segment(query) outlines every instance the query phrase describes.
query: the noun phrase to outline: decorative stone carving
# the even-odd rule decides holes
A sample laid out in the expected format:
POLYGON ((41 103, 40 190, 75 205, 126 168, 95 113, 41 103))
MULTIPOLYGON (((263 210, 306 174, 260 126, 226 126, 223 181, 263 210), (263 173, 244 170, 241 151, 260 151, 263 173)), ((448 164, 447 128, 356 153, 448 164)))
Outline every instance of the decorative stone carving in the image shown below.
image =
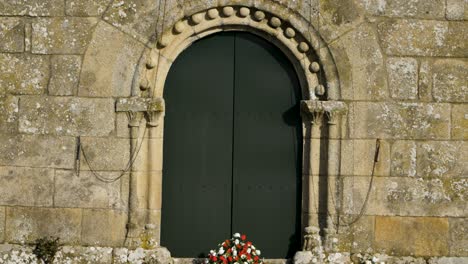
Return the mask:
POLYGON ((295 30, 289 27, 285 30, 285 36, 289 38, 293 38, 296 35, 295 30))
POLYGON ((277 28, 281 26, 281 21, 280 19, 276 17, 272 17, 270 21, 270 25, 274 28, 277 28))
POLYGON ((243 17, 247 17, 250 13, 250 9, 246 7, 241 7, 239 11, 239 16, 243 17))
POLYGON ((223 13, 225 16, 229 16, 228 17, 233 15, 234 14, 234 10, 233 7, 229 6, 227 6, 223 8, 223 13))
POLYGON ((174 31, 178 34, 182 33, 185 28, 185 24, 181 21, 179 21, 175 23, 174 27, 174 31))
POLYGON ((309 45, 307 43, 303 42, 301 42, 298 47, 299 51, 303 53, 307 52, 309 49, 309 45))
POLYGON ((191 16, 193 23, 198 24, 200 24, 203 20, 203 14, 200 13, 192 15, 192 18, 191 16))
POLYGON ((218 17, 219 17, 219 11, 217 9, 213 8, 213 9, 208 10, 207 14, 210 19, 214 19, 218 17))
POLYGON ((254 14, 254 16, 255 20, 260 21, 264 19, 265 17, 265 13, 261 11, 256 11, 254 14))
POLYGON ((311 72, 315 73, 319 72, 320 68, 320 67, 319 63, 315 62, 313 62, 311 63, 309 68, 311 72))

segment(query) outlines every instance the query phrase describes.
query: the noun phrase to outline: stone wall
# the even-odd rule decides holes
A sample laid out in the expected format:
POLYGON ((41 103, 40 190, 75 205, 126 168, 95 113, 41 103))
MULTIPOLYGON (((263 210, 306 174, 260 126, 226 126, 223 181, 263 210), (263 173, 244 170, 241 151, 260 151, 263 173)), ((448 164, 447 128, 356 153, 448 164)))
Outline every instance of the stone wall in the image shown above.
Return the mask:
MULTIPOLYGON (((341 250, 356 252, 369 250, 395 255, 468 257, 468 105, 468 1, 462 0, 198 0, 194 1, 156 0, 48 0, 12 1, 0 0, 0 243, 30 243, 39 237, 57 236, 68 245, 124 246, 129 207, 129 165, 132 142, 126 113, 116 112, 116 99, 133 95, 142 77, 142 58, 161 43, 160 32, 169 32, 178 20, 209 9, 233 5, 265 10, 294 25, 306 37, 311 27, 319 34, 322 45, 315 53, 327 48, 332 56, 339 82, 339 100, 346 104, 348 112, 343 118, 339 137, 334 139, 339 143, 339 171, 322 173, 319 156, 311 156, 312 169, 304 173, 304 182, 315 184, 317 193, 308 193, 304 199, 316 204, 315 210, 303 210, 305 222, 328 220, 328 228, 335 227, 341 250), (380 154, 375 169, 375 177, 371 177, 377 138, 381 140, 380 154), (365 204, 367 191, 372 181, 369 196, 365 204), (324 187, 328 196, 323 205, 324 187)), ((161 175, 161 164, 148 167, 144 158, 162 155, 147 145, 162 146, 162 125, 150 135, 139 135, 147 141, 135 159, 141 174, 161 175)), ((161 209, 158 201, 149 209, 156 220, 160 218, 161 209)), ((325 138, 312 135, 304 140, 323 144, 325 138)), ((149 195, 160 196, 160 182, 149 195)), ((135 199, 146 199, 138 188, 135 199)))

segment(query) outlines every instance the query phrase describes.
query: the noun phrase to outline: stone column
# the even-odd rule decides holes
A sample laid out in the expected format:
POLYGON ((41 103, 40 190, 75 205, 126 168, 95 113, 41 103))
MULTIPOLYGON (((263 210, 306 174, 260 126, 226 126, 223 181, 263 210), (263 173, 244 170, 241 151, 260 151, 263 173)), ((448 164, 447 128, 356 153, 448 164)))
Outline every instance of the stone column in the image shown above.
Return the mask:
POLYGON ((161 198, 160 186, 161 182, 161 173, 154 173, 153 165, 156 161, 154 159, 162 158, 155 155, 162 146, 157 145, 157 141, 153 140, 155 136, 157 127, 161 124, 164 108, 164 102, 162 98, 148 98, 134 97, 130 98, 121 98, 116 101, 116 112, 127 112, 134 118, 130 120, 131 160, 129 186, 129 202, 127 232, 125 247, 134 248, 150 241, 156 241, 159 236, 159 230, 155 231, 156 227, 160 226, 160 220, 153 211, 160 210, 159 202, 161 198), (145 133, 139 133, 139 121, 144 115, 147 120, 147 125, 145 133), (138 158, 140 162, 135 162, 138 158))

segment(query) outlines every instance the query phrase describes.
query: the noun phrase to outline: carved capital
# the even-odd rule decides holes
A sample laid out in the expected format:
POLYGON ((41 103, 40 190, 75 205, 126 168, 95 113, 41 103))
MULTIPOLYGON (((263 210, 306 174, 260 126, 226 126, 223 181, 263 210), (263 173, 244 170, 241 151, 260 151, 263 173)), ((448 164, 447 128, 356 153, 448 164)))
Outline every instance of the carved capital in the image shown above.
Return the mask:
POLYGON ((301 103, 301 110, 302 114, 310 118, 313 123, 315 123, 322 119, 323 115, 327 116, 329 125, 336 125, 338 117, 347 112, 347 107, 345 103, 337 101, 328 101, 306 100, 302 100, 301 103))
POLYGON ((129 126, 139 126, 139 122, 136 117, 141 115, 143 113, 147 120, 147 125, 150 127, 154 127, 158 125, 159 118, 165 110, 165 106, 163 98, 150 98, 134 97, 129 98, 121 98, 117 99, 116 104, 116 112, 127 112, 129 117, 129 126))

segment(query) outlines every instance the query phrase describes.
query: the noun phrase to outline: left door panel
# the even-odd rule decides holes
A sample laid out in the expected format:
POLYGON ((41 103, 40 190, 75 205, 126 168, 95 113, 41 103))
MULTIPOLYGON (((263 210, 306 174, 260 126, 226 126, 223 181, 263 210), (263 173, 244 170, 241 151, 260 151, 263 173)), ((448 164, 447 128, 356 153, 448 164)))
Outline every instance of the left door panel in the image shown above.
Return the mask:
POLYGON ((208 250, 216 246, 223 239, 230 236, 231 224, 233 112, 234 73, 234 34, 216 34, 215 36, 206 38, 202 41, 196 42, 179 56, 172 66, 166 81, 164 95, 167 107, 165 119, 164 138, 163 190, 161 244, 169 248, 175 257, 187 257, 206 256, 208 250))

